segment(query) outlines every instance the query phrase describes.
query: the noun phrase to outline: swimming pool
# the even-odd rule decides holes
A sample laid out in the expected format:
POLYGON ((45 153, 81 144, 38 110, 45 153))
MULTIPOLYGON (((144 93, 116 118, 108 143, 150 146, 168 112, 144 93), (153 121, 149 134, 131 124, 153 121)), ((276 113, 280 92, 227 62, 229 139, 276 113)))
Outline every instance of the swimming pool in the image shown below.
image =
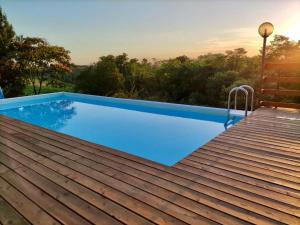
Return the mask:
MULTIPOLYGON (((226 120, 226 110, 224 109, 166 103, 148 101, 114 98, 62 92, 58 93, 24 97, 0 100, 0 114, 55 131, 69 135, 98 144, 106 146, 169 166, 173 165, 225 130, 224 123, 226 120)), ((243 112, 238 111, 234 111, 234 124, 243 118, 243 112)))

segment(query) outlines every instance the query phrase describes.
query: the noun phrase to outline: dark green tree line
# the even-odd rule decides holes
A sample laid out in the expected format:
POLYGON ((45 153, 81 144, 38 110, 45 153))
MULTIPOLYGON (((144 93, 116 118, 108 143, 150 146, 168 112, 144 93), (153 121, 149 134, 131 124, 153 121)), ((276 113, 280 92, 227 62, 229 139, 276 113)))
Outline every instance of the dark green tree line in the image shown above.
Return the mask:
MULTIPOLYGON (((228 93, 231 88, 243 84, 247 84, 252 86, 257 89, 260 75, 261 57, 260 55, 249 57, 245 49, 238 48, 233 50, 229 50, 224 53, 202 55, 195 59, 190 58, 186 56, 181 56, 165 60, 148 62, 145 58, 144 60, 130 59, 127 54, 112 56, 112 55, 101 57, 96 64, 88 66, 78 77, 76 81, 76 90, 80 92, 86 93, 120 97, 137 98, 189 104, 207 105, 212 106, 224 107, 226 102, 228 93), (107 65, 105 59, 110 58, 109 68, 114 68, 104 70, 107 65), (108 82, 108 80, 114 80, 114 82, 108 82)), ((290 41, 287 37, 276 35, 267 49, 267 62, 300 62, 300 42, 296 42, 290 41)))
POLYGON ((76 91, 86 93, 120 97, 137 98, 192 104, 196 104, 222 106, 226 98, 227 89, 236 82, 241 81, 245 83, 253 85, 258 72, 259 62, 258 57, 247 57, 244 49, 237 49, 235 50, 226 52, 226 54, 209 54, 200 56, 196 59, 192 59, 185 56, 180 56, 173 59, 153 62, 149 62, 145 59, 140 61, 136 59, 129 59, 126 53, 115 57, 110 55, 101 57, 97 63, 86 68, 78 77, 76 81, 76 91), (109 64, 106 63, 109 59, 109 64))
POLYGON ((17 51, 16 40, 17 38, 14 31, 12 25, 8 21, 6 16, 0 7, 0 85, 4 90, 5 96, 17 96, 22 95, 25 86, 25 82, 20 71, 20 66, 16 61, 17 51))

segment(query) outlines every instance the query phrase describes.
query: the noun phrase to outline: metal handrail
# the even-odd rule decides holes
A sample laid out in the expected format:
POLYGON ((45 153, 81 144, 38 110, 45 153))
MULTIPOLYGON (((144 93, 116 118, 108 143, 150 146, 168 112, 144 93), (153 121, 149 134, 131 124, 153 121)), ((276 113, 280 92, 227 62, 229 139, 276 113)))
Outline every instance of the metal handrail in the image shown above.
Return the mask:
POLYGON ((0 99, 4 99, 4 94, 2 89, 1 88, 0 86, 0 99))
POLYGON ((248 106, 248 92, 245 88, 241 87, 236 87, 230 90, 232 91, 229 92, 228 99, 227 109, 229 112, 230 108, 231 98, 231 94, 235 91, 236 93, 240 90, 244 93, 246 98, 245 101, 245 116, 247 116, 248 106))
POLYGON ((253 113, 254 107, 254 90, 251 86, 247 85, 241 85, 240 87, 247 89, 249 89, 251 92, 251 110, 253 113))
POLYGON ((226 128, 227 126, 227 125, 230 120, 230 113, 231 99, 231 95, 234 91, 235 93, 235 108, 236 110, 236 106, 237 96, 236 98, 238 91, 242 91, 245 95, 245 117, 247 117, 248 111, 248 92, 245 88, 240 86, 241 87, 236 87, 231 89, 228 96, 227 109, 227 119, 224 125, 225 125, 226 128))
POLYGON ((227 112, 227 119, 224 125, 225 125, 226 130, 230 120, 230 115, 231 97, 231 96, 234 91, 235 95, 234 108, 236 111, 237 107, 237 96, 239 91, 242 91, 245 95, 245 117, 247 117, 248 111, 248 94, 249 96, 248 90, 252 91, 251 92, 251 111, 255 110, 254 109, 254 90, 251 86, 247 85, 240 85, 242 86, 232 88, 229 93, 228 95, 227 112))

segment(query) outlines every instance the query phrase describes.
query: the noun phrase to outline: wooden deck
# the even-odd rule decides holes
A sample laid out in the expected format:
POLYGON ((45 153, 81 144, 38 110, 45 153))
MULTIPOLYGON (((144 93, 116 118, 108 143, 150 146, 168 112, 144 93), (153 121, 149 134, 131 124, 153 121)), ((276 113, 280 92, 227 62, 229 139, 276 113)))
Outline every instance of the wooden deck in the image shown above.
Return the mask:
POLYGON ((130 155, 11 119, 0 115, 0 224, 37 224, 41 225, 54 224, 110 224, 128 224, 132 225, 157 224, 300 224, 300 113, 282 113, 278 111, 258 109, 255 113, 217 137, 172 167, 167 167, 130 155))

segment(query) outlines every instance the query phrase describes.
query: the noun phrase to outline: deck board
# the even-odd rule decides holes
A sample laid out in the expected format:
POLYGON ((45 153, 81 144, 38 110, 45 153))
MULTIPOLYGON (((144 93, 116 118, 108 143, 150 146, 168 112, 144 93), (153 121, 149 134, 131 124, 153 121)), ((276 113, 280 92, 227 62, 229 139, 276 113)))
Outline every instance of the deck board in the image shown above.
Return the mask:
POLYGON ((26 225, 30 225, 30 223, 21 215, 7 202, 1 197, 0 198, 0 224, 6 225, 13 224, 26 225))
POLYGON ((122 152, 29 124, 0 115, 0 211, 7 210, 7 217, 0 213, 0 224, 6 224, 13 219, 16 224, 148 224, 300 224, 300 114, 266 109, 259 109, 246 119, 232 127, 173 166, 169 167, 122 152))

